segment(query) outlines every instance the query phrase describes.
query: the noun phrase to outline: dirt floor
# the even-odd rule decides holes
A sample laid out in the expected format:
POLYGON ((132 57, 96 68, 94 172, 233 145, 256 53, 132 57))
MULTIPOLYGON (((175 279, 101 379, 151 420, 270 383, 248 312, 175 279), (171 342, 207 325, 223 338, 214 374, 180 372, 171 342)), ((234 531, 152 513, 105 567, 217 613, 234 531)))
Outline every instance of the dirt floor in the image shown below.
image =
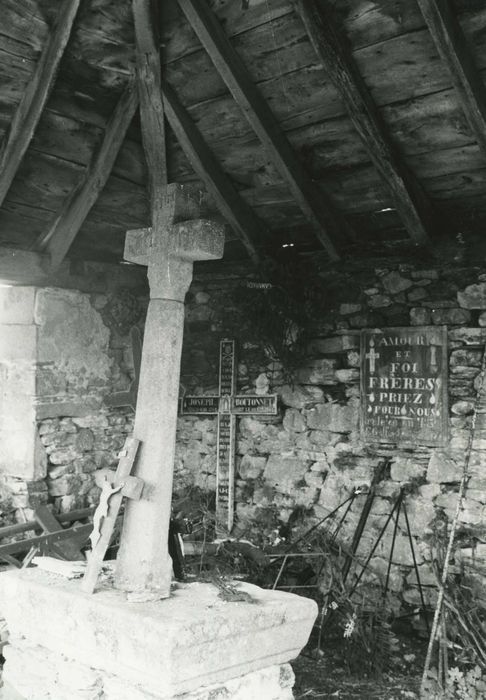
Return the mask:
POLYGON ((317 654, 311 644, 292 664, 296 677, 294 692, 296 700, 315 700, 327 698, 337 698, 341 700, 400 700, 417 698, 422 674, 426 650, 426 642, 412 636, 400 635, 398 648, 391 659, 389 668, 380 674, 367 676, 350 670, 344 645, 337 645, 332 641, 323 643, 321 653, 317 654))

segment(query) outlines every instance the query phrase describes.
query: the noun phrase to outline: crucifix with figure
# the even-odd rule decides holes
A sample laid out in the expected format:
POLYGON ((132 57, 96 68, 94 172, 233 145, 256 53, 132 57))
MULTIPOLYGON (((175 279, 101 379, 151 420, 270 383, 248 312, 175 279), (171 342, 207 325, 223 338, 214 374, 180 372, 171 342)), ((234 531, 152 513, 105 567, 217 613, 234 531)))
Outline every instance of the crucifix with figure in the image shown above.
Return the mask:
POLYGON ((208 396, 184 396, 181 402, 181 414, 212 414, 218 416, 217 437, 217 474, 216 497, 216 532, 218 536, 228 535, 232 529, 234 514, 234 471, 236 427, 235 422, 237 415, 275 415, 277 411, 277 395, 236 394, 236 360, 234 339, 223 339, 220 343, 219 394, 208 396))

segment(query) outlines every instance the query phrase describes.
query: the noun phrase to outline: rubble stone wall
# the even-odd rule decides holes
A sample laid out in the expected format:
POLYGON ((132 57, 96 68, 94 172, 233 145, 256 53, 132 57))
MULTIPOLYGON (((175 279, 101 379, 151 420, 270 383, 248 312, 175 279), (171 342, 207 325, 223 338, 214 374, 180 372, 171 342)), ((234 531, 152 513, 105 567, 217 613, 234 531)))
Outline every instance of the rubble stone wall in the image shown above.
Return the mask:
MULTIPOLYGON (((308 345, 307 357, 294 376, 294 384, 286 383, 273 357, 254 363, 253 347, 240 347, 238 373, 239 391, 254 391, 257 379, 264 373, 270 381, 269 390, 280 396, 280 415, 272 417, 243 417, 238 419, 237 440, 236 534, 260 544, 275 542, 293 529, 294 538, 323 518, 362 486, 365 491, 381 458, 391 458, 390 472, 381 483, 357 553, 363 560, 371 550, 402 488, 409 519, 416 558, 427 598, 434 598, 436 580, 430 565, 435 538, 454 517, 475 404, 486 332, 486 275, 482 269, 453 267, 428 269, 399 265, 356 272, 331 273, 332 303, 316 324, 308 345), (447 445, 440 449, 417 445, 414 449, 402 449, 393 444, 366 444, 359 432, 360 382, 359 329, 440 324, 448 327, 450 437, 447 445)), ((188 297, 182 380, 186 391, 209 394, 217 391, 218 342, 225 334, 222 309, 228 304, 236 282, 230 277, 216 281, 196 280, 188 297)), ((179 421, 175 482, 177 491, 191 485, 210 491, 215 489, 216 455, 216 420, 210 416, 183 416, 179 421)), ((486 437, 479 419, 465 502, 459 514, 459 540, 462 547, 485 547, 486 537, 486 437)), ((420 602, 404 515, 400 516, 389 586, 413 606, 420 602)), ((394 527, 388 527, 371 561, 375 572, 385 577, 394 527)), ((342 541, 350 543, 367 495, 357 496, 340 532, 342 541)), ((463 549, 464 556, 473 557, 475 549, 463 549)))
POLYGON ((63 512, 97 503, 100 490, 96 475, 97 470, 116 467, 120 449, 133 426, 133 411, 127 407, 108 408, 104 398, 128 388, 133 377, 133 363, 129 332, 132 325, 143 324, 146 300, 142 292, 120 288, 93 294, 72 289, 23 287, 2 289, 0 316, 2 339, 0 350, 1 395, 0 410, 0 433, 5 436, 0 453, 0 477, 2 489, 0 525, 13 520, 30 520, 38 504, 51 504, 55 512, 63 512), (32 341, 27 348, 20 341, 27 331, 32 341))

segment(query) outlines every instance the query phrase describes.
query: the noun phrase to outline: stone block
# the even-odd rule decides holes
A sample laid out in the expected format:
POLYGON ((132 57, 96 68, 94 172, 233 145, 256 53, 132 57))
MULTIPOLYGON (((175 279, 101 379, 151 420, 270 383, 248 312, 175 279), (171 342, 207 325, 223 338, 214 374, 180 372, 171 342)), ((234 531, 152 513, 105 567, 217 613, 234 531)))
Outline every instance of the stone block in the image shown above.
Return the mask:
POLYGON ((482 282, 480 283, 467 286, 464 290, 457 293, 458 304, 465 309, 486 309, 486 282, 482 282))
POLYGON ((300 433, 306 431, 306 422, 305 418, 300 411, 294 408, 290 408, 286 410, 283 420, 283 426, 286 430, 300 433))
POLYGON ((308 427, 312 429, 343 433, 351 432, 357 429, 359 415, 358 406, 350 403, 344 405, 328 402, 308 411, 307 416, 308 427))
POLYGON ((265 469, 267 458, 265 457, 245 454, 242 458, 238 468, 238 471, 242 479, 254 479, 259 477, 265 469))
POLYGON ((471 415, 474 411, 474 401, 466 401, 462 400, 464 401, 459 401, 454 403, 451 407, 451 412, 456 415, 460 416, 464 416, 471 415))
POLYGON ((368 301, 369 308, 382 308, 390 306, 392 303, 392 299, 387 295, 377 294, 370 297, 368 301))
POLYGON ((281 492, 290 492, 303 478, 308 469, 308 465, 307 461, 291 457, 284 457, 274 454, 269 457, 265 467, 263 477, 268 484, 281 492))
POLYGON ((450 359, 450 367, 463 366, 468 366, 477 368, 481 368, 482 356, 482 350, 473 350, 466 348, 460 348, 451 352, 450 359))
POLYGON ((432 323, 435 325, 467 325, 471 320, 471 314, 467 309, 461 308, 434 308, 431 313, 432 323))
POLYGON ((15 325, 2 327, 0 335, 0 362, 24 362, 35 363, 37 359, 37 334, 38 328, 34 325, 15 325))
POLYGON ((382 280, 383 285, 387 293, 393 295, 398 294, 409 289, 413 285, 412 281, 401 276, 399 272, 393 271, 383 277, 382 280))
POLYGON ((109 380, 113 361, 109 351, 110 331, 104 324, 100 314, 90 303, 88 295, 72 290, 46 288, 38 291, 36 299, 35 320, 39 324, 38 357, 39 362, 52 363, 62 368, 68 381, 78 391, 86 392, 91 385, 100 387, 109 380))
MULTIPOLYGON (((408 537, 403 534, 398 534, 395 541, 392 560, 394 564, 410 566, 413 566, 413 557, 408 537)), ((385 559, 389 557, 391 549, 393 536, 392 528, 388 528, 385 533, 378 546, 376 551, 376 555, 385 559)), ((419 565, 424 561, 420 550, 416 545, 417 542, 413 541, 416 561, 419 565)))
MULTIPOLYGON (((7 624, 17 637, 26 636, 31 644, 37 644, 95 670, 101 670, 160 698, 172 698, 178 694, 198 691, 206 686, 227 681, 274 666, 284 664, 296 656, 307 641, 317 613, 317 604, 310 599, 285 593, 260 589, 250 584, 238 583, 238 588, 249 596, 252 602, 241 602, 230 605, 218 596, 218 589, 210 584, 195 583, 178 587, 171 597, 162 601, 129 604, 124 593, 110 588, 102 588, 94 595, 86 595, 80 590, 78 581, 66 581, 61 577, 34 569, 21 572, 9 572, 0 576, 0 597, 7 616, 7 624)), ((289 684, 292 674, 287 674, 289 684)))
POLYGON ((324 396, 324 392, 320 387, 292 385, 294 386, 284 385, 278 388, 278 393, 284 405, 287 406, 299 409, 308 408, 322 401, 324 396))
POLYGON ((424 270, 417 270, 411 271, 410 277, 415 280, 420 280, 425 279, 432 280, 436 280, 439 278, 439 274, 437 270, 433 269, 426 269, 424 270))
POLYGON ((411 531, 412 535, 420 537, 424 535, 428 530, 431 522, 434 518, 436 513, 433 502, 432 500, 424 497, 418 497, 408 497, 405 502, 411 531))
POLYGON ((338 336, 326 338, 317 338, 310 341, 308 348, 310 354, 314 353, 327 354, 338 354, 349 350, 353 350, 359 348, 359 334, 343 334, 338 336))
POLYGON ((354 383, 359 382, 360 377, 360 373, 359 369, 353 368, 348 368, 344 369, 339 369, 335 371, 335 376, 336 380, 340 383, 354 383))
POLYGON ((418 287, 408 292, 407 297, 409 301, 413 303, 418 302, 424 299, 428 296, 427 291, 422 287, 418 287))
POLYGON ((406 482, 423 476, 425 472, 425 465, 412 456, 411 458, 405 457, 397 456, 392 460, 390 473, 392 481, 402 482, 406 482))
POLYGON ((299 369, 296 374, 297 381, 305 385, 309 384, 324 385, 329 385, 336 384, 336 380, 334 374, 336 368, 337 362, 335 359, 329 358, 321 358, 309 362, 306 367, 299 369))
POLYGON ((412 326, 418 326, 429 325, 431 321, 431 313, 430 309, 425 308, 421 307, 415 307, 410 310, 410 322, 412 326))
POLYGON ((339 309, 340 315, 346 315, 353 314, 358 312, 362 310, 362 305, 358 303, 341 303, 339 309))
POLYGON ((29 287, 15 286, 13 287, 4 287, 0 288, 0 325, 12 324, 15 325, 30 325, 34 324, 34 311, 36 287, 29 287))
POLYGON ((448 333, 449 342, 457 342, 465 345, 474 344, 483 344, 486 340, 486 328, 472 328, 460 328, 450 329, 448 333))
POLYGON ((431 455, 427 471, 427 481, 431 483, 451 483, 462 480, 463 466, 460 460, 456 459, 449 453, 440 451, 436 451, 431 455))

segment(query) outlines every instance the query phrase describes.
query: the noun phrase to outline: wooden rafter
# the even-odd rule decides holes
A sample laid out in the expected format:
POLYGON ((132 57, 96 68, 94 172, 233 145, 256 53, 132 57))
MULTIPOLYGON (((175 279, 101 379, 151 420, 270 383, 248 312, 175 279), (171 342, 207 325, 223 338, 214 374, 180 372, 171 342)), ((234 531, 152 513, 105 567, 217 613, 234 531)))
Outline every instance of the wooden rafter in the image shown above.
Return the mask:
POLYGON ((458 21, 454 15, 449 0, 418 0, 419 6, 429 29, 439 54, 449 70, 453 84, 460 100, 461 105, 476 140, 482 151, 486 156, 486 88, 467 45, 466 39, 458 21))
POLYGON ((332 203, 322 190, 316 186, 305 170, 266 102, 252 81, 246 68, 224 33, 221 26, 205 0, 178 0, 180 6, 212 61, 258 137, 265 147, 301 209, 312 224, 316 235, 332 260, 338 260, 339 256, 332 238, 337 239, 340 233, 345 232, 350 233, 350 227, 335 209, 332 203))
POLYGON ((388 136, 386 127, 349 51, 344 39, 336 27, 329 11, 324 16, 314 0, 297 0, 296 6, 310 40, 318 56, 325 71, 340 94, 350 118, 371 160, 382 176, 390 192, 399 215, 411 239, 418 245, 430 245, 434 226, 434 212, 427 195, 406 165, 400 158, 388 136))
POLYGON ((61 58, 69 38, 74 20, 81 0, 63 0, 56 26, 42 53, 33 76, 25 91, 19 104, 13 116, 9 131, 3 142, 0 155, 0 207, 5 198, 35 131, 53 84, 61 58))
POLYGON ((63 260, 90 210, 104 186, 110 174, 114 163, 138 104, 138 97, 134 82, 131 81, 120 98, 113 114, 106 127, 104 137, 99 149, 94 153, 83 178, 68 197, 59 215, 49 231, 42 235, 35 246, 40 250, 49 254, 51 262, 51 269, 56 269, 63 260))
POLYGON ((190 162, 196 173, 205 183, 215 200, 220 210, 237 234, 247 251, 250 258, 256 265, 259 261, 259 256, 253 242, 254 237, 261 239, 266 237, 266 231, 262 223, 232 185, 229 179, 205 142, 201 134, 187 112, 179 101, 174 91, 167 83, 163 82, 162 87, 166 114, 171 127, 183 150, 190 162))
POLYGON ((135 29, 137 73, 137 83, 140 102, 140 111, 143 146, 148 168, 148 172, 152 225, 162 231, 164 214, 163 199, 167 182, 166 146, 165 135, 164 109, 161 91, 161 66, 157 25, 152 0, 133 0, 132 5, 135 29))

